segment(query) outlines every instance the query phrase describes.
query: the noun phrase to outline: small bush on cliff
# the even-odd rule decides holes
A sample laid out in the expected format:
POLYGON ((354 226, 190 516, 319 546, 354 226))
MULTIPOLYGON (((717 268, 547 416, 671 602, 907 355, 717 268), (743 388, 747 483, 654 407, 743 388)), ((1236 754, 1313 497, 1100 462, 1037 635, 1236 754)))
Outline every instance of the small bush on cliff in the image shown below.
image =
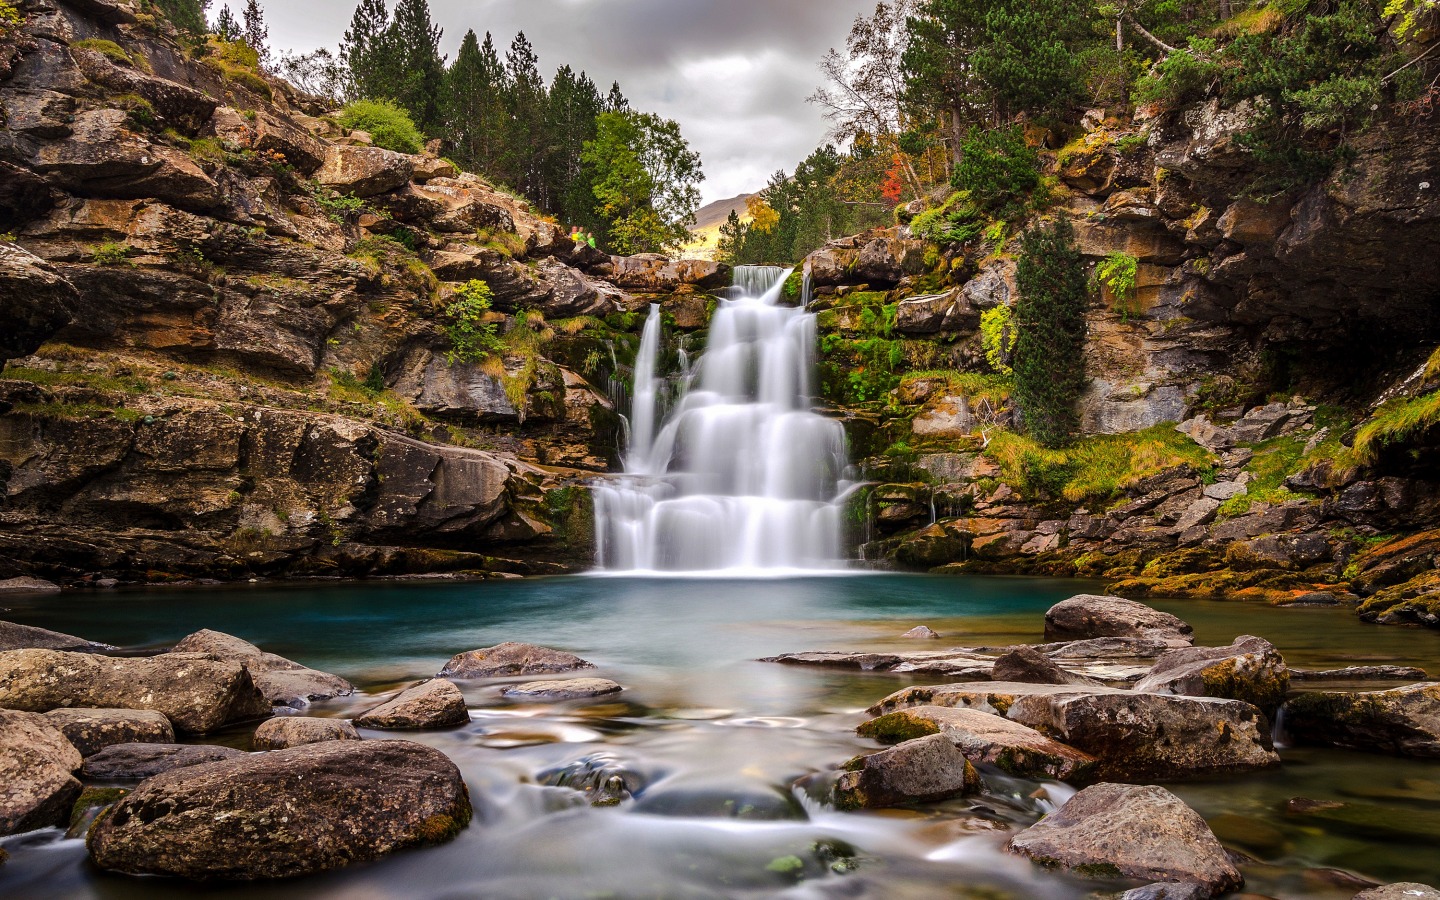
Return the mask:
POLYGON ((99 53, 111 61, 124 66, 148 70, 149 66, 144 57, 137 53, 133 55, 111 40, 93 38, 77 41, 71 44, 71 48, 91 50, 99 53))
POLYGON ((961 148, 962 155, 953 172, 952 183, 958 190, 969 191, 969 200, 979 208, 1006 219, 1024 212, 1030 194, 1041 185, 1040 160, 1037 151, 1025 142, 1023 128, 1016 126, 985 130, 972 129, 961 148))
POLYGON ((7 0, 0 0, 0 37, 18 29, 24 18, 15 5, 7 0))
POLYGON ((1011 364, 1015 374, 1015 396, 1027 431, 1048 448, 1068 444, 1079 425, 1075 404, 1085 385, 1084 350, 1087 328, 1085 313, 1089 301, 1086 280, 1072 226, 1066 219, 1049 224, 1041 224, 1023 233, 1016 279, 1020 296, 1015 311, 1018 330, 1011 364))
POLYGON ((445 330, 452 344, 447 358, 452 366, 457 362, 480 362, 502 348, 496 323, 486 321, 486 314, 490 311, 493 297, 491 290, 485 282, 472 279, 461 288, 444 310, 448 321, 445 330))
POLYGON ((273 98, 273 90, 267 81, 261 76, 258 52, 242 39, 228 41, 216 38, 211 40, 207 46, 209 54, 201 61, 204 65, 219 73, 225 78, 268 100, 273 98))
POLYGON ((1074 503, 1102 502, 1110 500, 1143 479, 1175 467, 1185 465, 1202 474, 1213 470, 1214 460, 1208 452, 1166 423, 1136 433, 1089 436, 1065 449, 1048 449, 1026 436, 1007 432, 997 435, 986 448, 986 454, 1000 466, 1002 480, 1029 497, 1041 499, 1061 498, 1074 503))
POLYGON ((422 152, 425 139, 406 111, 393 102, 386 100, 358 100, 349 104, 343 109, 339 118, 340 123, 345 129, 365 131, 371 135, 375 146, 398 152, 417 154, 422 152))
POLYGON ((95 265, 107 266, 128 264, 129 247, 125 244, 110 242, 106 242, 95 247, 92 252, 92 258, 95 265))
POLYGON ((984 312, 980 320, 982 344, 987 361, 993 370, 1000 375, 1008 377, 1013 375, 1013 369, 1009 362, 1016 344, 1017 334, 1013 318, 1013 311, 1010 306, 1002 304, 984 312))
POLYGON ((1113 309, 1124 317, 1137 312, 1129 303, 1136 285, 1138 273, 1138 258, 1121 251, 1113 251, 1097 264, 1094 275, 1094 280, 1097 287, 1103 286, 1109 290, 1113 303, 1113 309))

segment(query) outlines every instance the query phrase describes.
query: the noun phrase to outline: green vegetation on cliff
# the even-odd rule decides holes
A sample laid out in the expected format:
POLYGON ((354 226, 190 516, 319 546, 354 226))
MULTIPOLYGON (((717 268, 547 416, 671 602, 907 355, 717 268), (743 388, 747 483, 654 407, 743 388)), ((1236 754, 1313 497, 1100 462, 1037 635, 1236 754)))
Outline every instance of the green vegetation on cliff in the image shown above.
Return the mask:
POLYGON ((1026 431, 1047 447, 1059 447, 1070 441, 1078 428, 1077 400, 1085 385, 1084 349, 1087 327, 1085 315, 1089 296, 1079 251, 1069 221, 1062 218, 1051 224, 1040 224, 1023 234, 1017 276, 1020 297, 1015 310, 1017 333, 1013 354, 1015 397, 1026 431))

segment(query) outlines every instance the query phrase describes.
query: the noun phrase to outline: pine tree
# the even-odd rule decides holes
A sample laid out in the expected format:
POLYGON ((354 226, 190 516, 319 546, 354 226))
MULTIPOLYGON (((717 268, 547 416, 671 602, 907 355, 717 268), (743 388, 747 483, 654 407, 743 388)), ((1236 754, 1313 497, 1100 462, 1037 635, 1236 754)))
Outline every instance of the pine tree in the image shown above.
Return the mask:
POLYGON ((505 148, 502 167, 506 181, 534 201, 543 193, 542 153, 536 150, 543 147, 545 118, 546 88, 538 69, 538 58, 523 31, 517 34, 506 54, 506 108, 509 120, 505 135, 505 148))
POLYGON ((1086 384, 1084 350, 1087 329, 1085 316, 1089 295, 1081 257, 1070 222, 1063 218, 1052 224, 1040 224, 1023 233, 1017 272, 1018 301, 1015 310, 1018 332, 1012 357, 1016 399, 1026 430, 1046 447, 1067 445, 1079 427, 1076 403, 1086 384))
POLYGON ((344 34, 340 54, 343 62, 350 75, 350 83, 346 99, 393 99, 398 92, 398 67, 390 38, 390 21, 384 0, 360 0, 353 14, 350 28, 344 34))
POLYGON ((257 54, 262 67, 267 67, 271 56, 268 44, 268 29, 264 20, 264 12, 258 0, 246 0, 242 13, 241 33, 245 41, 257 54))
POLYGON ((595 137, 596 118, 602 110, 602 102, 595 84, 583 72, 577 76, 569 66, 562 66, 552 80, 548 93, 545 129, 548 136, 544 169, 545 193, 544 202, 561 215, 564 222, 593 228, 593 185, 585 178, 582 157, 585 142, 595 137))
POLYGON ((221 39, 228 42, 240 37, 240 27, 227 5, 222 6, 213 28, 213 32, 221 39))
POLYGON ((630 111, 630 104, 621 91, 618 82, 613 82, 604 103, 604 112, 622 113, 630 111))
POLYGON ((502 95, 504 72, 495 53, 491 36, 487 33, 483 49, 472 30, 465 35, 454 62, 446 73, 443 95, 443 111, 446 123, 446 142, 452 155, 465 167, 492 174, 499 147, 497 138, 504 126, 505 114, 502 95))
POLYGON ((422 131, 433 133, 442 128, 441 97, 445 73, 444 60, 438 49, 443 30, 432 24, 428 0, 398 0, 387 37, 397 68, 393 99, 410 112, 412 118, 422 131))

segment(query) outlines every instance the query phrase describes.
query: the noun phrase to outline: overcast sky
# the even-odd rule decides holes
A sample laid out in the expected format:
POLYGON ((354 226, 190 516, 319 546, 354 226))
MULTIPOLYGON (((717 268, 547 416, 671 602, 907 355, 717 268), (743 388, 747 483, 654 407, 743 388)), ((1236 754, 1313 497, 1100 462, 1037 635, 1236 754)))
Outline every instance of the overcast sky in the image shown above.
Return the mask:
MULTIPOLYGON (((444 30, 441 50, 452 58, 466 30, 491 31, 502 55, 517 31, 524 31, 535 47, 547 80, 562 63, 587 72, 603 89, 617 79, 634 107, 677 120, 691 146, 701 153, 707 178, 702 186, 705 202, 759 189, 776 169, 789 170, 820 143, 826 127, 818 109, 804 101, 820 82, 816 63, 829 47, 842 45, 855 15, 873 10, 875 0, 431 0, 432 17, 444 30)), ((263 0, 273 49, 300 51, 337 46, 354 10, 355 0, 263 0)), ((238 13, 242 0, 230 0, 231 9, 238 13)))

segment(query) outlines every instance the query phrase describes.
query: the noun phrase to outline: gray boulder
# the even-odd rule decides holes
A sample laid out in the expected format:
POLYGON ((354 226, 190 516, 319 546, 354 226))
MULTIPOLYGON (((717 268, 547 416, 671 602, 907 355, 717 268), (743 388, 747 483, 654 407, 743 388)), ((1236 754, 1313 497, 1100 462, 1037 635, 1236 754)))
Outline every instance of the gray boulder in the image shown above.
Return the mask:
POLYGON ((70 708, 50 710, 45 716, 55 727, 59 729, 84 757, 89 757, 109 746, 130 743, 174 743, 175 735, 171 724, 163 713, 149 710, 70 708))
POLYGON ((582 678, 577 679, 531 682, 503 688, 501 694, 510 699, 555 701, 587 698, 618 693, 624 689, 621 685, 611 680, 598 678, 582 678))
POLYGON ((352 723, 342 719, 294 716, 269 719, 258 727, 252 739, 252 748, 257 751, 279 750, 309 744, 340 740, 361 740, 352 723))
POLYGON ((464 698, 459 689, 452 682, 439 678, 413 685, 385 703, 362 714, 353 721, 357 727, 396 730, 412 730, 450 727, 468 723, 469 717, 464 698))
POLYGON ((1285 728, 1294 740, 1303 743, 1389 753, 1422 758, 1440 758, 1440 682, 1428 682, 1389 690, 1365 692, 1321 691, 1298 694, 1283 706, 1285 728))
POLYGON ((845 770, 834 787, 835 806, 841 809, 882 808, 911 803, 938 801, 979 789, 979 777, 973 766, 945 735, 934 734, 906 741, 879 753, 856 757, 845 764, 845 770))
POLYGON ((190 635, 180 641, 170 652, 185 653, 206 653, 243 664, 249 672, 256 686, 273 705, 296 707, 307 705, 309 701, 349 695, 354 692, 353 684, 338 676, 306 667, 289 659, 262 650, 258 647, 237 637, 206 629, 190 635))
POLYGON ((90 830, 86 843, 95 863, 103 869, 131 874, 169 875, 193 879, 264 879, 293 877, 375 859, 399 849, 447 842, 468 824, 473 813, 465 784, 457 767, 436 749, 406 741, 331 741, 176 770, 148 779, 103 815, 90 830))
POLYGON ((1188 647, 1172 650, 1160 657, 1149 674, 1133 686, 1135 691, 1226 698, 1249 702, 1272 716, 1284 700, 1289 689, 1289 673, 1284 659, 1269 641, 1254 636, 1240 636, 1229 647, 1188 647))
POLYGON ((441 677, 468 678, 545 674, 595 668, 593 664, 570 653, 518 642, 506 642, 501 644, 458 654, 451 659, 439 673, 441 677))
POLYGON ((98 652, 115 649, 110 645, 93 642, 71 635, 41 628, 3 621, 0 621, 0 651, 27 649, 49 649, 79 652, 98 652))
POLYGON ((63 707, 150 709, 164 713, 179 733, 204 734, 230 723, 269 715, 271 707, 243 665, 206 654, 172 653, 146 658, 118 658, 50 650, 19 650, 0 653, 0 707, 40 712, 63 707))
POLYGON ((1083 675, 1070 672, 1062 668, 1050 658, 1029 647, 1020 647, 998 658, 992 669, 992 680, 998 682, 1100 686, 1101 682, 1083 675))
POLYGON ((1006 848, 1049 868, 1062 868, 1082 876, 1182 882, 1202 885, 1210 897, 1242 887, 1243 878, 1201 816, 1161 787, 1102 783, 1086 788, 1070 799, 1063 807, 1010 840, 1006 848))
POLYGON ((43 717, 30 713, 0 709, 0 835, 13 834, 59 824, 65 821, 75 800, 81 792, 80 782, 71 775, 81 764, 80 754, 61 732, 43 717))
POLYGON ((997 715, 972 709, 923 706, 903 710, 870 720, 857 728, 857 733, 884 743, 893 743, 931 734, 940 734, 950 740, 972 763, 992 765, 1012 775, 1028 778, 1050 778, 1069 781, 1083 780, 1095 769, 1096 759, 1088 754, 1052 740, 1030 728, 997 715))
POLYGON ((1193 628, 1181 619, 1136 602, 1118 597, 1097 595, 1078 595, 1054 605, 1045 615, 1045 641, 1067 641, 1106 637, 1151 638, 1178 646, 1192 644, 1193 628))
POLYGON ((174 769, 231 759, 246 755, 244 751, 224 746, 142 743, 112 745, 85 759, 81 772, 85 778, 110 780, 145 779, 174 769))

